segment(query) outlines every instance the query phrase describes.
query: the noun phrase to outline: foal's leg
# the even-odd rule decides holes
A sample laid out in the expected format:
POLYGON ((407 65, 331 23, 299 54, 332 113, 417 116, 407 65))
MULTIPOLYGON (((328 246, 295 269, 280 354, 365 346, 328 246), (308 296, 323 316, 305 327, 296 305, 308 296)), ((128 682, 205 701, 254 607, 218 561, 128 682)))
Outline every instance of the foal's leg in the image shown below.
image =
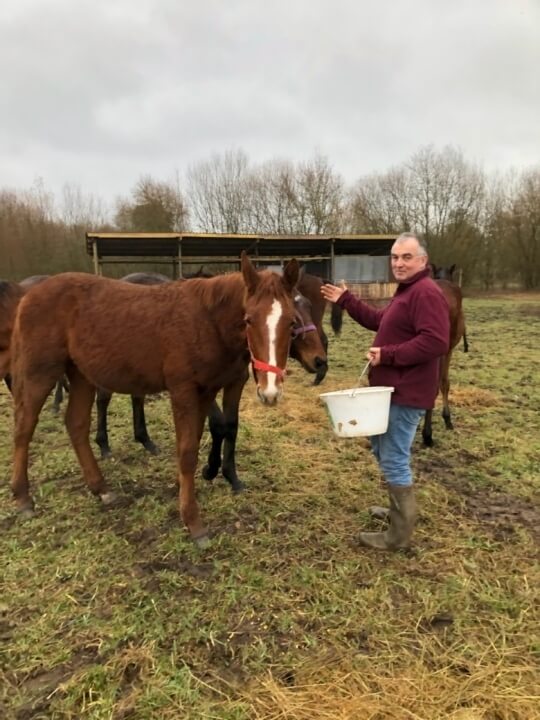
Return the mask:
POLYGON ((95 441, 100 449, 101 457, 105 458, 111 455, 111 451, 108 438, 107 419, 108 406, 109 406, 111 400, 112 394, 98 387, 96 395, 97 421, 97 427, 95 441))
POLYGON ((136 441, 140 442, 146 450, 155 455, 159 455, 159 450, 152 440, 150 438, 147 431, 144 408, 145 396, 135 396, 131 395, 132 409, 132 413, 134 437, 136 441))
POLYGON ((212 443, 207 462, 202 471, 203 478, 207 480, 212 480, 216 477, 221 465, 221 451, 225 435, 225 417, 218 404, 214 400, 208 414, 209 428, 212 443))
POLYGON ((43 404, 54 386, 57 378, 51 375, 44 377, 33 377, 29 375, 24 378, 24 383, 15 382, 13 387, 14 397, 14 445, 13 466, 11 486, 18 510, 26 514, 32 514, 34 506, 29 490, 28 475, 28 463, 29 447, 43 404))
POLYGON ((450 386, 449 377, 449 369, 452 352, 451 350, 442 360, 441 365, 441 370, 440 387, 443 399, 443 406, 442 415, 447 429, 453 429, 449 404, 449 390, 450 386))
POLYGON ((195 486, 194 477, 197 465, 200 440, 210 402, 204 402, 194 393, 189 399, 185 394, 171 393, 171 402, 175 426, 178 465, 179 473, 179 508, 182 519, 189 531, 192 538, 198 545, 203 546, 207 543, 208 539, 207 529, 202 522, 197 501, 195 495, 195 486))
POLYGON ((81 467, 84 479, 90 490, 93 494, 100 497, 104 504, 109 504, 113 499, 112 495, 108 490, 102 474, 91 449, 89 437, 91 418, 91 412, 95 395, 95 387, 75 368, 71 368, 70 373, 70 393, 65 418, 66 426, 74 449, 81 467))
POLYGON ((432 417, 433 413, 432 409, 428 409, 425 414, 423 427, 422 432, 423 442, 426 447, 433 447, 432 426, 432 417))
POLYGON ((464 327, 463 336, 463 349, 464 353, 467 353, 469 349, 469 347, 466 333, 466 329, 464 327))
POLYGON ((223 407, 225 423, 225 428, 223 452, 222 473, 231 486, 231 489, 236 493, 241 492, 245 486, 238 477, 235 460, 235 453, 239 419, 239 407, 242 393, 247 377, 233 386, 224 389, 223 400, 223 407))
POLYGON ((64 385, 63 380, 59 380, 56 384, 54 397, 52 409, 53 409, 53 412, 58 413, 61 405, 63 401, 63 391, 64 385))

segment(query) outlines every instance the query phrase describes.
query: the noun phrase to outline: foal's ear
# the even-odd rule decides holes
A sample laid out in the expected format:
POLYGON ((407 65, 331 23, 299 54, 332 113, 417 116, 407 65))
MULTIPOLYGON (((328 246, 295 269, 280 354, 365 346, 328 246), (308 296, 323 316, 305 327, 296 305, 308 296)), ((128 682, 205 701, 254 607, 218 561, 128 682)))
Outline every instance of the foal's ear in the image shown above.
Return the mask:
POLYGON ((249 292, 254 292, 260 280, 260 277, 256 270, 253 266, 246 252, 242 249, 241 258, 241 269, 246 286, 249 292))
POLYGON ((296 259, 292 259, 285 265, 283 273, 283 279, 284 285, 287 291, 291 292, 294 287, 297 283, 299 278, 300 270, 298 261, 296 259))

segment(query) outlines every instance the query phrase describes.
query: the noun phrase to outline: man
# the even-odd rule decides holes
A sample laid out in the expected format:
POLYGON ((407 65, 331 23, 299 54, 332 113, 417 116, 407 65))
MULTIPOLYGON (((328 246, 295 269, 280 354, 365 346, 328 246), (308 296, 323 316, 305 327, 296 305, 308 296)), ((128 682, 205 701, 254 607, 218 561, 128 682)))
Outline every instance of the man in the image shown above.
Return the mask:
POLYGON ((357 298, 343 286, 323 285, 321 291, 326 300, 340 304, 352 318, 367 329, 376 331, 375 339, 366 356, 370 361, 369 382, 375 386, 393 386, 388 428, 385 434, 370 437, 372 450, 386 481, 390 503, 389 515, 390 525, 384 533, 360 533, 360 542, 365 546, 380 549, 393 550, 409 547, 416 519, 416 507, 410 463, 411 448, 418 425, 426 410, 433 407, 438 390, 439 360, 449 350, 449 309, 441 290, 431 278, 427 252, 418 236, 406 232, 397 238, 391 250, 391 265, 398 287, 389 305, 381 310, 373 308, 357 298))

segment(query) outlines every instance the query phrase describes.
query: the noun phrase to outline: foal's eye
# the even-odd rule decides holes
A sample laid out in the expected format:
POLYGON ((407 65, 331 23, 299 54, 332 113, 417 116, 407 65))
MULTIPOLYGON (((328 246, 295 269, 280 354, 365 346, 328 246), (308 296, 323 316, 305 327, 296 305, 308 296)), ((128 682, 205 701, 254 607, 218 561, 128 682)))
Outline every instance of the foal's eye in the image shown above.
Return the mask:
POLYGON ((246 325, 251 325, 251 317, 248 315, 247 314, 244 318, 244 321, 246 325))

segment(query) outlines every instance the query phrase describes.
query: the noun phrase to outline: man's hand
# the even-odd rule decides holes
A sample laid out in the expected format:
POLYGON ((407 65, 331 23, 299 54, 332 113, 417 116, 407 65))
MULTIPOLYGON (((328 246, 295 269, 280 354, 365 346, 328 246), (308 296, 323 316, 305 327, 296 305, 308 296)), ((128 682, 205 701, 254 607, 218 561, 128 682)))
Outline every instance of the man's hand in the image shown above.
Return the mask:
POLYGON ((342 295, 347 289, 345 284, 343 281, 340 283, 341 287, 326 283, 321 286, 321 293, 325 299, 331 302, 337 302, 342 295))
POLYGON ((380 365, 381 361, 381 347, 371 347, 367 353, 366 358, 371 361, 371 366, 376 367, 374 366, 380 365))

